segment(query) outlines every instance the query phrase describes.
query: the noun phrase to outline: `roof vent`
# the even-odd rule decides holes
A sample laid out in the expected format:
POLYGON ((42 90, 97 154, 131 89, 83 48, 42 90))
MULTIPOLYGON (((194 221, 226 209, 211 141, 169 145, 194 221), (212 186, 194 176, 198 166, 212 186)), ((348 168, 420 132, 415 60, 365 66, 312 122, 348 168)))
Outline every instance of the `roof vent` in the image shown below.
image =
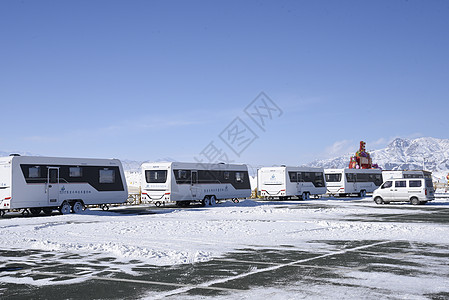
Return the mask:
POLYGON ((20 156, 20 154, 18 154, 13 153, 13 154, 8 155, 10 156, 20 156))

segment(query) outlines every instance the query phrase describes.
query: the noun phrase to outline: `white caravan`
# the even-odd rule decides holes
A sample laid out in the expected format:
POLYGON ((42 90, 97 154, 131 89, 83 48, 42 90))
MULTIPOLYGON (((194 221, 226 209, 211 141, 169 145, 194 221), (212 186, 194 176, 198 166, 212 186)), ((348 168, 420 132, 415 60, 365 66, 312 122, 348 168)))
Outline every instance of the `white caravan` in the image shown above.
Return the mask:
POLYGON ((124 203, 128 196, 127 187, 121 162, 116 159, 59 158, 53 157, 19 156, 0 157, 0 215, 11 210, 23 210, 23 212, 29 212, 33 215, 37 215, 42 211, 49 216, 55 208, 64 214, 72 212, 78 213, 87 205, 100 205, 124 203))
POLYGON ((386 181, 387 179, 400 178, 428 178, 432 179, 432 172, 423 170, 383 170, 382 172, 383 180, 386 181))
POLYGON ((366 193, 371 193, 379 187, 382 183, 382 171, 379 169, 352 169, 347 168, 343 169, 325 169, 325 176, 327 188, 327 194, 332 195, 346 196, 352 194, 357 194, 362 197, 366 197, 366 193))
POLYGON ((251 195, 251 189, 247 165, 227 164, 189 163, 177 162, 155 162, 153 163, 144 163, 141 167, 141 196, 143 201, 153 202, 158 206, 164 203, 173 202, 180 206, 187 206, 192 202, 200 201, 202 205, 214 205, 218 200, 227 199, 231 199, 235 201, 240 198, 249 198, 251 195))
POLYGON ((326 187, 324 179, 324 172, 323 168, 300 167, 282 166, 280 167, 263 167, 258 170, 258 190, 260 196, 266 199, 272 199, 276 198, 281 200, 288 199, 295 196, 301 199, 309 199, 311 195, 318 196, 326 193, 326 187))

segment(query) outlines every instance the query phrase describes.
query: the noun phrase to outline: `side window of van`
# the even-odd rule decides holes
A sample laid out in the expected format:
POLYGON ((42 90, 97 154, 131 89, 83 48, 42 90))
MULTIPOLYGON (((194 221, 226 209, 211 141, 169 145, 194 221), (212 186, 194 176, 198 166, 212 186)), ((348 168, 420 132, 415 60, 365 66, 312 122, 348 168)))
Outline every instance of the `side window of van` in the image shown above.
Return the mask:
POLYGON ((396 188, 400 187, 403 188, 401 187, 406 187, 406 181, 402 181, 403 180, 399 181, 395 181, 395 186, 396 188))
POLYGON ((383 189, 392 187, 392 181, 386 181, 382 186, 381 188, 383 189))
POLYGON ((422 181, 420 180, 410 180, 409 183, 409 187, 421 187, 422 185, 422 181))

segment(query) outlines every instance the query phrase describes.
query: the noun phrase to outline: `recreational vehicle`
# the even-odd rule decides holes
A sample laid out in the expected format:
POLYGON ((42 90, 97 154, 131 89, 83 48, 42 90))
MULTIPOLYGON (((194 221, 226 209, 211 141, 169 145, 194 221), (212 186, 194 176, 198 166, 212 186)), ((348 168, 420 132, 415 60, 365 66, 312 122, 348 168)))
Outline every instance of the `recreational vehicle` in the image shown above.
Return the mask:
POLYGON ((260 192, 260 196, 266 199, 281 199, 279 200, 289 199, 292 197, 297 197, 300 199, 309 199, 311 195, 318 197, 318 196, 326 193, 326 188, 324 178, 324 170, 320 168, 300 167, 282 166, 280 167, 263 167, 258 170, 258 191, 260 192))
POLYGON ((184 163, 180 162, 157 162, 155 163, 144 163, 141 167, 141 194, 142 200, 154 203, 158 206, 164 203, 173 202, 180 206, 187 206, 193 202, 200 202, 203 206, 208 205, 214 205, 218 200, 229 199, 236 201, 240 198, 247 198, 251 196, 251 190, 247 165, 229 164, 184 163))
POLYGON ((19 156, 0 157, 0 214, 13 210, 23 210, 23 212, 29 212, 33 215, 38 215, 42 211, 49 216, 57 208, 63 215, 72 212, 77 213, 83 210, 85 205, 101 205, 123 203, 127 200, 128 193, 121 161, 114 159, 58 158, 54 157, 19 156))
POLYGON ((387 179, 400 178, 428 178, 432 179, 432 172, 423 170, 383 170, 382 172, 383 180, 386 181, 387 179))
POLYGON ((325 176, 327 188, 327 194, 332 195, 347 196, 353 194, 357 194, 361 197, 365 197, 367 193, 371 193, 381 185, 383 181, 382 178, 382 171, 379 169, 352 169, 346 168, 344 169, 325 169, 325 176))

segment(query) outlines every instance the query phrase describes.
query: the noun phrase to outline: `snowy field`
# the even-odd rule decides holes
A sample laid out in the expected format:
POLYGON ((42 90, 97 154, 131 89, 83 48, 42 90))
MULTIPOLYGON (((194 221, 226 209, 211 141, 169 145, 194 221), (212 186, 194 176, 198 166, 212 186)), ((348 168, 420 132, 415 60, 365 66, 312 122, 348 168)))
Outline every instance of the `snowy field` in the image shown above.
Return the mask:
POLYGON ((226 202, 213 207, 198 207, 184 208, 168 207, 158 208, 149 205, 116 207, 107 212, 91 209, 79 214, 30 217, 9 213, 0 222, 0 298, 17 299, 29 298, 38 299, 58 298, 85 299, 180 299, 259 299, 263 298, 280 299, 380 299, 449 299, 449 198, 439 198, 427 205, 413 206, 407 204, 375 205, 370 197, 337 199, 333 198, 305 201, 260 201, 246 200, 239 203, 226 202))

